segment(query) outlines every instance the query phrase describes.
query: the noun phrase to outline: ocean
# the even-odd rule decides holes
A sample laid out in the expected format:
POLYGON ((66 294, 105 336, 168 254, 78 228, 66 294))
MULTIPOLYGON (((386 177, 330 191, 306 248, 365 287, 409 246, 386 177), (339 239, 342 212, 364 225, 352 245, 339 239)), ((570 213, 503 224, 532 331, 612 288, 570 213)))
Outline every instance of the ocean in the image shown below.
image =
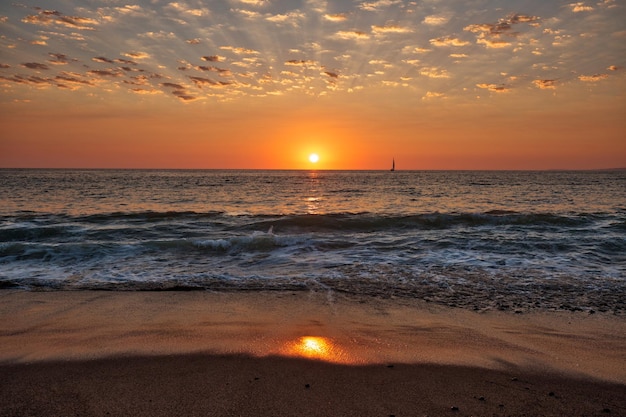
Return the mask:
POLYGON ((431 303, 475 310, 502 310, 506 311, 555 310, 626 313, 626 171, 296 171, 216 170, 4 170, 0 170, 0 288, 36 291, 75 290, 109 290, 122 291, 163 290, 324 292, 333 295, 424 300, 431 303))

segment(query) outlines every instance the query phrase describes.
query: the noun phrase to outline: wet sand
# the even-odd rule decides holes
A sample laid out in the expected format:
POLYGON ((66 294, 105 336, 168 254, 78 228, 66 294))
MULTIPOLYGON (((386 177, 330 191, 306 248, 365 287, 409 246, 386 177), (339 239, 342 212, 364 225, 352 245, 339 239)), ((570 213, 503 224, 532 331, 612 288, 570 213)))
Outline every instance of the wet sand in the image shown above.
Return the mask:
POLYGON ((479 313, 402 299, 345 298, 328 293, 99 292, 28 292, 5 290, 0 293, 0 415, 213 415, 218 416, 343 415, 347 416, 496 415, 626 415, 626 320, 619 316, 578 312, 551 312, 520 314, 497 312, 479 313))

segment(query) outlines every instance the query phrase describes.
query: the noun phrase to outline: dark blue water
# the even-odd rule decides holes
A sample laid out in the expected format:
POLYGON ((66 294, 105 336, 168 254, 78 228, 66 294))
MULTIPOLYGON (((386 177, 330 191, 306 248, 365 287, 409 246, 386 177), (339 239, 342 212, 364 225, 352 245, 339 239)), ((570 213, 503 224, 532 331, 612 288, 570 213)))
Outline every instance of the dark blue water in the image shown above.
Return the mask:
POLYGON ((90 170, 0 170, 0 287, 39 290, 104 289, 111 290, 238 290, 313 291, 381 297, 408 297, 479 310, 574 309, 625 312, 626 286, 626 171, 569 172, 469 172, 223 171, 90 170))

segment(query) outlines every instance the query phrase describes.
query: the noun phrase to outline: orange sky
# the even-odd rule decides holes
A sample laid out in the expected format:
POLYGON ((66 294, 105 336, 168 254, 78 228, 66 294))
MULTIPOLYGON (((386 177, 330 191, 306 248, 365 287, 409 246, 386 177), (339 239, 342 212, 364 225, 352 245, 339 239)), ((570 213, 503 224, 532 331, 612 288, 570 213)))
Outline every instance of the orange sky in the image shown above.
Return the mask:
POLYGON ((0 4, 0 167, 170 168, 331 169, 388 169, 394 157, 399 169, 581 169, 626 167, 626 5, 610 0, 584 3, 528 1, 517 7, 506 1, 478 1, 470 7, 453 1, 423 2, 392 0, 346 2, 234 0, 222 3, 197 1, 120 3, 48 1, 39 8, 7 3, 0 4), (315 166, 307 160, 312 151, 321 155, 315 166))

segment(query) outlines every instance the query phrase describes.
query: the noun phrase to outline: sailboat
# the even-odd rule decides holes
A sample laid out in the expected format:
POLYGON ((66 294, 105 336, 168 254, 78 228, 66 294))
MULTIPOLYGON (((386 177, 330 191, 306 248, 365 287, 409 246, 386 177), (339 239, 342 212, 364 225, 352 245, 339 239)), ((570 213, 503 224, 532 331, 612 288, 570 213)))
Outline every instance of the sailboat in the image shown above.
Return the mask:
POLYGON ((391 171, 393 171, 391 172, 395 171, 395 159, 396 158, 392 159, 392 166, 390 170, 391 171))

